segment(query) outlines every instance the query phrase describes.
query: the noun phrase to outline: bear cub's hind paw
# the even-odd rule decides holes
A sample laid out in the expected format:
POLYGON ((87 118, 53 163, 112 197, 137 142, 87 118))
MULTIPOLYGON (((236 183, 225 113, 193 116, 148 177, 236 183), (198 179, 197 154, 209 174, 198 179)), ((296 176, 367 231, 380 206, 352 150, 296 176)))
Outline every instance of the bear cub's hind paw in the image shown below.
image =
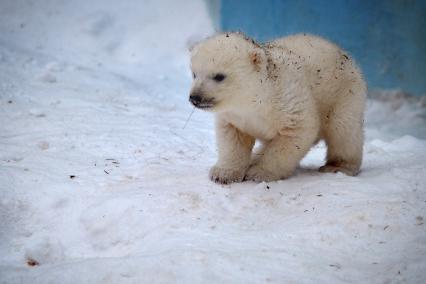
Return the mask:
POLYGON ((335 173, 340 172, 345 174, 349 176, 355 176, 359 173, 359 169, 358 167, 350 166, 345 166, 329 165, 325 165, 319 168, 319 172, 326 173, 335 173))

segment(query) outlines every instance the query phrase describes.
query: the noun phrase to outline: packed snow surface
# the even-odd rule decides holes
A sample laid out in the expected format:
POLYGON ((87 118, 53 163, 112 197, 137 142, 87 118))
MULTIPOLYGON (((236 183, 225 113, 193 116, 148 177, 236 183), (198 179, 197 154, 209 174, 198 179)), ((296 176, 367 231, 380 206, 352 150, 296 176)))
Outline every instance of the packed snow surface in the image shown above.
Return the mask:
POLYGON ((192 108, 187 101, 191 78, 186 48, 192 43, 213 32, 204 1, 91 1, 3 0, 0 6, 0 283, 335 283, 344 282, 367 283, 426 283, 426 115, 424 102, 393 93, 387 93, 369 100, 366 121, 366 139, 362 172, 356 178, 340 174, 322 174, 316 171, 323 164, 325 144, 318 144, 305 158, 294 176, 284 181, 257 184, 248 182, 223 186, 209 182, 207 174, 216 157, 212 115, 197 110, 183 129, 192 108))

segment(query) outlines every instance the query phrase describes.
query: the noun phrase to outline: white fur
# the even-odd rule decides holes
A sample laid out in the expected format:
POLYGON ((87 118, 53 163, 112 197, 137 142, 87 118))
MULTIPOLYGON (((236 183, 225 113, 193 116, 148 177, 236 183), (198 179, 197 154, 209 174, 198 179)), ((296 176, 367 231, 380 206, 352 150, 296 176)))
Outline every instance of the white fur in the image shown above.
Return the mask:
POLYGON ((225 33, 210 38, 196 45, 191 52, 191 69, 196 74, 190 94, 199 96, 208 103, 203 104, 216 114, 216 128, 219 157, 216 165, 210 170, 210 177, 213 181, 221 183, 239 182, 243 180, 270 181, 289 177, 312 146, 320 139, 324 139, 328 147, 326 164, 319 170, 323 172, 333 172, 340 171, 350 175, 356 175, 359 171, 362 160, 363 130, 363 118, 365 103, 366 85, 358 68, 348 54, 333 44, 316 36, 301 34, 283 38, 261 45, 239 33, 225 33), (256 138, 262 142, 262 146, 252 155, 252 151, 256 138), (216 82, 213 78, 218 72, 227 76, 222 82, 216 82))

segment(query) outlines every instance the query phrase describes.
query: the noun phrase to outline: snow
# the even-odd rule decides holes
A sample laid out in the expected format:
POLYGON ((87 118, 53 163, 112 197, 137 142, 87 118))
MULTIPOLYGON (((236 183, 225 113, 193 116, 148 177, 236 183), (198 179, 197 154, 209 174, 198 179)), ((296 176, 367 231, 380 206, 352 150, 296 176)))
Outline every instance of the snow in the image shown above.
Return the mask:
POLYGON ((383 92, 368 101, 364 163, 360 176, 350 178, 342 174, 321 174, 316 170, 323 162, 325 147, 322 143, 314 147, 292 178, 278 182, 255 184, 249 182, 224 186, 214 184, 207 179, 208 168, 215 163, 216 153, 211 114, 195 111, 184 129, 185 122, 192 110, 187 100, 191 80, 186 49, 193 42, 214 32, 202 1, 92 1, 4 0, 0 5, 0 213, 0 283, 334 283, 343 282, 372 283, 425 283, 426 253, 426 114, 424 100, 408 98, 399 92, 383 92))

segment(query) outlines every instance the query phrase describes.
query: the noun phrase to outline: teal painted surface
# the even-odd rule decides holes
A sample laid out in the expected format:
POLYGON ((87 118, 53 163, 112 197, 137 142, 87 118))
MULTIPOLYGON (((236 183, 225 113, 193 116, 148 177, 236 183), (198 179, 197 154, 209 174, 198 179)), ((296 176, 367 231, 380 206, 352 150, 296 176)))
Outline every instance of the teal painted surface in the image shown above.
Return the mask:
POLYGON ((221 29, 226 30, 240 30, 261 41, 265 41, 281 36, 302 32, 320 35, 335 42, 352 54, 362 68, 370 88, 401 89, 415 95, 426 95, 426 1, 392 0, 384 1, 328 0, 271 0, 267 1, 255 0, 221 0, 221 29))

